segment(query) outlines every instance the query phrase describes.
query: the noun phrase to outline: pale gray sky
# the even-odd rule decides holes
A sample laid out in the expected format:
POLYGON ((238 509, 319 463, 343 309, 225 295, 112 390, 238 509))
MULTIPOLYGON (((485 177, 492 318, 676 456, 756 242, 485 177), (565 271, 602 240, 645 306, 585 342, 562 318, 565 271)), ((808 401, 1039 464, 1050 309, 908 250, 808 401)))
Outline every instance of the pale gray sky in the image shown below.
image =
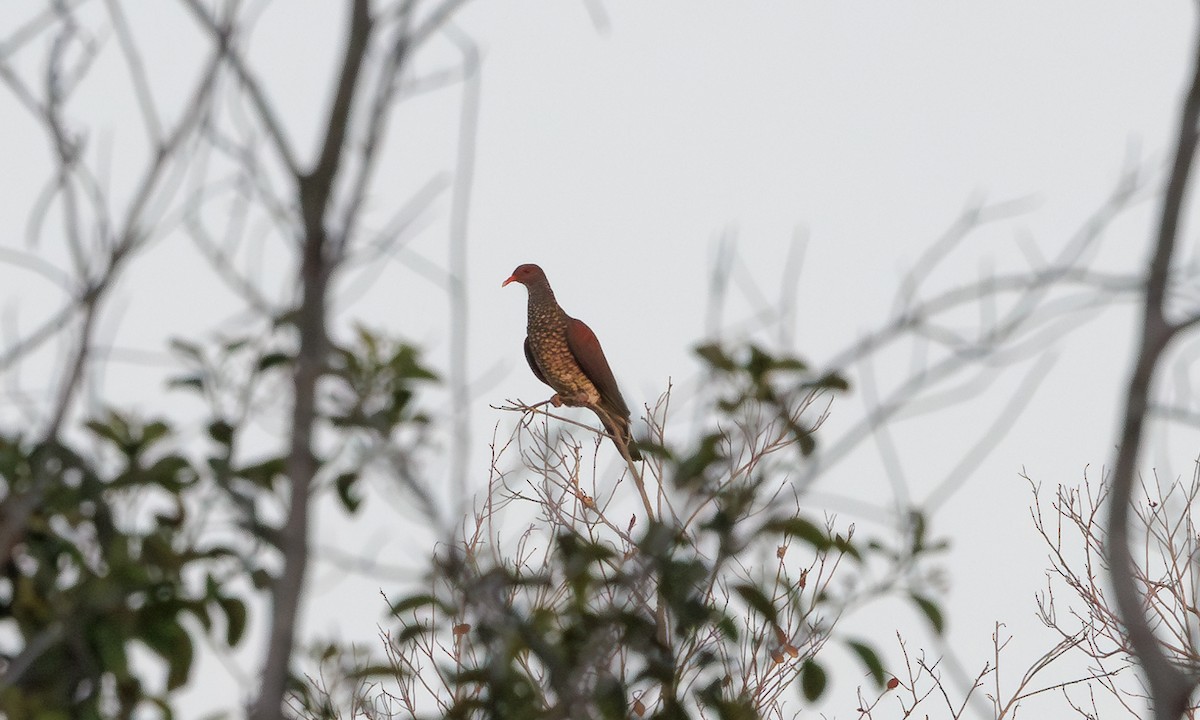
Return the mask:
MULTIPOLYGON (((567 311, 593 326, 633 406, 653 402, 672 377, 682 393, 697 374, 689 350, 705 333, 706 281, 720 234, 735 229, 743 271, 774 297, 794 236, 806 237, 794 349, 819 362, 885 319, 903 273, 972 200, 1029 199, 1027 212, 979 232, 933 281, 936 288, 978 276, 984 268, 1021 268, 1018 238, 1050 257, 1103 201, 1134 148, 1148 169, 1167 153, 1192 31, 1190 3, 660 2, 594 0, 607 17, 607 32, 597 32, 583 3, 491 1, 469 4, 455 23, 482 53, 482 91, 469 233, 470 369, 484 381, 472 407, 477 447, 470 466, 476 483, 486 476, 490 429, 514 420, 488 407, 511 397, 540 401, 546 393, 522 360, 525 293, 498 285, 519 262, 541 263, 567 311)), ((1044 586, 1044 555, 1028 519, 1029 490, 1020 468, 1049 487, 1097 474, 1111 452, 1119 388, 1132 337, 1129 314, 1117 312, 1055 344, 1057 363, 1019 424, 934 518, 933 530, 954 543, 948 556, 950 643, 973 669, 989 659, 993 622, 1006 622, 1017 636, 1014 670, 1053 641, 1034 619, 1034 593, 1044 586)), ((160 352, 171 334, 201 334, 237 309, 182 237, 167 237, 149 254, 117 293, 122 311, 105 324, 105 334, 121 347, 160 352)), ((307 138, 322 119, 341 16, 329 3, 310 1, 268 5, 255 33, 252 55, 290 132, 307 138)), ((349 295, 344 314, 424 344, 440 367, 446 359, 445 295, 412 269, 414 256, 444 267, 449 202, 444 198, 401 259, 362 275, 378 281, 349 295)), ((385 209, 454 165, 460 89, 452 85, 402 105, 382 171, 385 209)), ((926 498, 1017 387, 1026 363, 970 404, 898 429, 896 437, 913 498, 926 498)), ((46 173, 46 147, 8 95, 0 105, 4 244, 24 247, 28 213, 46 173)), ((380 616, 379 583, 319 567, 306 623, 310 633, 371 641, 380 616)), ((197 57, 190 20, 171 3, 152 3, 132 13, 159 91, 167 98, 197 57)), ((320 525, 316 543, 412 565, 405 517, 386 502, 376 502, 365 530, 331 513, 320 525)), ((123 141, 141 128, 125 87, 114 84, 81 98, 76 112, 105 130, 96 147, 111 143, 113 186, 130 183, 123 141)), ((869 444, 819 486, 822 497, 844 496, 888 506, 878 455, 869 444)), ((164 399, 157 369, 113 361, 103 388, 112 402, 151 409, 164 399)), ((1153 201, 1114 226, 1101 265, 1126 270, 1140 259, 1148 239, 1153 201)), ((6 269, 5 321, 27 327, 50 296, 43 281, 6 269)), ((230 686, 221 665, 206 657, 190 717, 230 701, 210 688, 230 686)), ((921 628, 908 608, 870 618, 861 630, 890 651, 895 630, 921 628)), ((856 680, 851 672, 835 676, 829 713, 848 716, 856 680)), ((831 433, 862 412, 860 388, 834 405, 831 433)), ((453 45, 440 38, 417 69, 431 71, 456 61, 453 45)), ((1181 442, 1165 460, 1185 474, 1195 450, 1181 442)), ((909 360, 901 353, 875 369, 894 382, 909 360)), ((734 293, 725 319, 735 327, 751 308, 734 293)), ((0 10, 0 26, 11 27, 21 10, 14 3, 0 10)), ((261 261, 267 278, 277 257, 268 247, 261 261)))

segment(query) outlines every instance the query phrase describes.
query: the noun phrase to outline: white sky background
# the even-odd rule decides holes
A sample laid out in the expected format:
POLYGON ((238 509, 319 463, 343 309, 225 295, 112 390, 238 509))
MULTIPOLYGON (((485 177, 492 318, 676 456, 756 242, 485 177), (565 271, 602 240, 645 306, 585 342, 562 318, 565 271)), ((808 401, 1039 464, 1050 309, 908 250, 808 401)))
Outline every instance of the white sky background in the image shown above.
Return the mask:
MULTIPOLYGON (((477 2, 458 15, 457 27, 476 41, 482 54, 482 97, 469 236, 470 368, 480 383, 474 405, 473 482, 485 479, 490 428, 514 420, 487 407, 509 398, 543 400, 548 391, 527 371, 521 351, 526 295, 498 285, 519 262, 541 263, 566 310, 595 329, 633 407, 654 401, 671 377, 682 393, 698 375, 689 349, 704 336, 707 280, 719 235, 736 229, 740 274, 774 298, 796 232, 807 238, 794 339, 795 351, 819 363, 884 321, 903 273, 973 199, 1031 199, 1027 213, 981 232, 936 278, 942 287, 976 277, 986 268, 1020 268, 1019 236, 1051 256, 1109 194, 1133 146, 1150 168, 1168 152, 1192 31, 1189 3, 654 3, 605 0, 608 32, 597 32, 583 3, 477 2)), ((949 641, 972 670, 990 658, 993 622, 1007 622, 1016 636, 1013 675, 1053 642, 1033 618, 1033 594, 1044 586, 1045 555, 1028 520, 1030 493, 1020 468, 1047 486, 1078 481, 1089 464, 1094 477, 1111 452, 1121 381, 1133 338, 1129 314, 1117 312, 1054 345, 1058 361, 1021 422, 933 518, 934 535, 949 538, 949 641)), ((161 240, 124 283, 104 332, 119 347, 160 352, 171 335, 201 336, 237 309, 181 236, 161 240)), ((332 55, 340 48, 341 15, 320 2, 271 4, 257 27, 252 55, 285 122, 303 147, 324 117, 332 55)), ((448 203, 436 204, 430 225, 341 316, 390 329, 426 347, 434 364, 446 366, 445 294, 414 270, 414 256, 444 268, 448 203)), ((459 88, 450 87, 402 105, 378 187, 395 189, 378 203, 390 209, 436 173, 453 170, 459 88)), ((927 496, 1019 384, 1019 367, 980 399, 896 433, 913 499, 927 496)), ((0 175, 0 244, 24 247, 28 210, 47 171, 45 145, 7 94, 0 103, 0 152, 8 171, 0 175)), ((305 625, 311 634, 369 641, 382 616, 377 581, 318 566, 305 625)), ((323 514, 315 543, 413 568, 412 519, 393 494, 368 497, 365 526, 323 514)), ((139 4, 134 19, 163 94, 190 50, 191 24, 172 3, 139 4)), ((886 505, 879 455, 868 445, 818 487, 823 506, 853 521, 835 495, 886 505)), ((169 369, 112 360, 104 379, 107 398, 145 411, 186 400, 161 392, 169 369)), ((139 123, 131 105, 113 101, 102 85, 76 111, 114 136, 113 177, 121 176, 121 135, 139 123)), ((1126 270, 1141 259, 1150 234, 1152 203, 1119 224, 1105 245, 1105 266, 1126 270)), ((42 285, 16 269, 0 270, 7 333, 38 318, 42 285)), ((904 608, 858 626, 890 653, 897 628, 920 640, 920 619, 904 608)), ((189 718, 232 700, 210 690, 230 683, 218 662, 205 658, 189 718)), ((856 669, 834 675, 829 713, 851 716, 856 669)), ((839 399, 828 430, 862 410, 863 392, 839 399)), ((724 320, 736 328, 752 308, 734 292, 724 320)), ((1181 443, 1166 460, 1186 476, 1194 449, 1181 443)), ((454 59, 444 41, 427 56, 425 70, 454 59)), ((12 27, 19 8, 0 7, 0 27, 12 27)), ((892 380, 904 369, 876 368, 892 380)))

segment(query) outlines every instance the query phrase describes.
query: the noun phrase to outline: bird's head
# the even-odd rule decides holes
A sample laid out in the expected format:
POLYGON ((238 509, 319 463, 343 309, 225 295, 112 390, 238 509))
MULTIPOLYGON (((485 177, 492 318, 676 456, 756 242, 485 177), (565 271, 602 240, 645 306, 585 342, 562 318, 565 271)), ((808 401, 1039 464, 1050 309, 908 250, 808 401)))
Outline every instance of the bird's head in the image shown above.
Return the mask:
POLYGON ((542 269, 537 264, 521 264, 513 272, 511 276, 502 283, 502 288, 513 282, 515 282, 528 286, 547 283, 546 277, 542 269))

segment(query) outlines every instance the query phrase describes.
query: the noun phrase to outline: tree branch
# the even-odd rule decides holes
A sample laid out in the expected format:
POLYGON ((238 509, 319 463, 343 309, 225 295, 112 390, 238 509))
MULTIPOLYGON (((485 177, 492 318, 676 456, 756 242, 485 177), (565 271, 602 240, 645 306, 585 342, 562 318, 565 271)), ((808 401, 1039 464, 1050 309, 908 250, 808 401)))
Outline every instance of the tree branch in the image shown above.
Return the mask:
POLYGON ((481 89, 480 61, 478 48, 471 39, 452 25, 447 25, 448 35, 462 55, 463 84, 451 216, 449 261, 450 271, 450 389, 452 397, 452 420, 455 449, 451 456, 450 480, 457 496, 454 501, 461 504, 467 502, 467 460, 470 454, 470 404, 467 360, 468 320, 467 262, 468 220, 474 173, 475 151, 481 89))
POLYGON ((361 66, 368 47, 372 24, 367 0, 354 0, 341 70, 319 159, 311 172, 295 175, 304 230, 300 276, 302 298, 295 322, 301 339, 293 376, 293 402, 290 445, 285 468, 291 485, 287 519, 281 531, 279 548, 283 556, 284 568, 272 587, 271 631, 261 679, 261 689, 250 716, 256 720, 271 720, 282 717, 283 699, 288 684, 299 608, 308 562, 308 518, 311 487, 320 464, 313 449, 314 429, 317 421, 316 400, 318 380, 326 370, 328 349, 327 320, 328 284, 336 262, 327 251, 326 212, 342 156, 345 136, 361 66))
POLYGON ((212 37, 222 58, 228 63, 244 87, 278 154, 281 161, 293 176, 300 176, 299 165, 283 127, 257 78, 251 73, 243 57, 235 49, 232 44, 232 31, 227 27, 220 25, 217 21, 201 4, 199 0, 181 0, 212 37))
POLYGON ((1133 371, 1127 386, 1122 430, 1113 472, 1108 524, 1109 541, 1106 549, 1119 613, 1134 651, 1140 662, 1150 690, 1150 698, 1156 720, 1175 720, 1186 710, 1196 680, 1168 660, 1145 616, 1144 601, 1136 587, 1128 524, 1136 468, 1155 371, 1169 342, 1182 326, 1170 324, 1165 317, 1164 306, 1172 257, 1199 135, 1197 125, 1200 121, 1200 39, 1198 35, 1191 85, 1183 104, 1174 161, 1164 197, 1159 229, 1146 280, 1141 339, 1133 371))

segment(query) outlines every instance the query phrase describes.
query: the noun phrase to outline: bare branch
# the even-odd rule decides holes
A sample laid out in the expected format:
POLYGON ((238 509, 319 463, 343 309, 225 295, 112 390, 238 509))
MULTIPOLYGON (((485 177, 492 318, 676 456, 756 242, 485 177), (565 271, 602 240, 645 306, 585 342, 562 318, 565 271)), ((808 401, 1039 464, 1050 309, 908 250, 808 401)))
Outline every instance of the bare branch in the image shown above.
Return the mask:
POLYGON ((200 0, 181 0, 197 19, 205 30, 211 35, 220 55, 230 66, 247 92, 259 118, 265 127, 280 160, 291 175, 300 176, 301 170, 283 126, 259 81, 251 72, 242 55, 234 48, 233 28, 222 24, 201 4, 200 0))
POLYGON ((467 464, 469 457, 471 416, 467 360, 469 348, 467 344, 469 315, 468 276, 468 221, 474 175, 475 151, 481 89, 480 61, 478 49, 474 42, 452 24, 446 24, 447 35, 458 48, 461 54, 463 85, 451 212, 449 259, 450 297, 450 381, 454 446, 451 456, 450 480, 457 494, 456 503, 463 504, 467 497, 467 464))
MULTIPOLYGON (((316 407, 317 384, 328 365, 327 292, 336 261, 327 251, 327 206, 343 155, 344 140, 362 62, 368 48, 372 25, 368 0, 355 0, 348 25, 346 45, 321 152, 317 164, 310 173, 296 173, 299 205, 304 228, 300 270, 301 299, 295 323, 301 340, 293 376, 293 404, 290 423, 291 437, 285 465, 291 487, 286 520, 280 532, 279 548, 283 556, 283 570, 273 584, 271 626, 259 693, 250 716, 256 720, 272 720, 281 716, 290 670, 300 603, 308 564, 308 528, 312 483, 320 465, 313 448, 316 407)), ((269 122, 268 107, 260 104, 259 111, 264 122, 269 122)))
POLYGON ((125 59, 138 101, 139 107, 151 145, 156 145, 162 141, 162 126, 145 71, 145 65, 120 4, 119 0, 105 0, 122 53, 125 59))
POLYGON ((1146 279, 1141 335, 1134 368, 1128 383, 1120 438, 1112 478, 1112 494, 1109 511, 1107 552, 1119 614, 1128 631, 1130 641, 1150 686, 1151 704, 1157 720, 1175 720, 1187 709, 1189 697, 1196 684, 1196 677, 1184 672, 1169 662, 1145 616, 1145 599, 1139 595, 1135 581, 1129 534, 1129 513, 1136 469, 1155 371, 1170 340, 1180 329, 1167 321, 1164 310, 1172 256, 1200 132, 1200 40, 1198 35, 1191 84, 1180 113, 1178 137, 1172 168, 1164 197, 1159 228, 1146 279))

